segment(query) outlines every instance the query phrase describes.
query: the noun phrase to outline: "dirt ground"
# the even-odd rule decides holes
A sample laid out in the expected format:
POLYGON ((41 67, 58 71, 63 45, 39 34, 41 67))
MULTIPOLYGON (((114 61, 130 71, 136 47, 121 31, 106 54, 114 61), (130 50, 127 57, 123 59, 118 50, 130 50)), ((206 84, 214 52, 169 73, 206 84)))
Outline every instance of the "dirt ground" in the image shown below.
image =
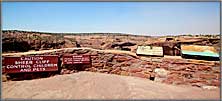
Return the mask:
POLYGON ((219 89, 208 90, 187 86, 181 86, 169 85, 156 82, 137 77, 121 76, 117 75, 100 73, 86 72, 80 72, 78 73, 62 75, 58 75, 53 77, 31 80, 17 81, 13 81, 3 82, 2 89, 2 95, 3 99, 44 99, 188 99, 202 99, 206 100, 215 99, 219 99, 220 91, 219 89))

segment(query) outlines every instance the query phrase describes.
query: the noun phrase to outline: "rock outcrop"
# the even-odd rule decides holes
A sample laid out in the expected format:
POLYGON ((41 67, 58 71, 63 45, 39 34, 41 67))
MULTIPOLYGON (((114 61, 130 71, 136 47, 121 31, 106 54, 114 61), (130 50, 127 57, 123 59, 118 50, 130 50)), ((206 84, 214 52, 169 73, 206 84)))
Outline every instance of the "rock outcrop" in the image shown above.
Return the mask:
MULTIPOLYGON (((34 78, 52 76, 56 74, 69 74, 78 72, 83 71, 87 71, 103 73, 120 75, 127 76, 132 76, 144 78, 148 80, 152 80, 160 82, 169 84, 184 85, 189 85, 197 87, 209 86, 213 86, 220 87, 219 77, 220 73, 220 68, 219 62, 215 62, 209 61, 208 62, 200 61, 199 62, 183 59, 166 58, 146 57, 136 57, 130 54, 123 54, 123 51, 105 51, 97 50, 99 51, 94 50, 80 49, 72 49, 68 50, 59 50, 55 52, 43 53, 41 55, 58 55, 61 57, 65 54, 87 55, 91 55, 91 59, 92 63, 87 65, 59 65, 60 71, 53 73, 49 74, 39 73, 33 73, 33 79, 34 78)), ((23 73, 30 76, 22 76, 23 74, 12 74, 11 78, 12 77, 21 77, 25 79, 24 77, 31 77, 29 74, 23 73)), ((59 62, 62 63, 62 61, 59 62)))

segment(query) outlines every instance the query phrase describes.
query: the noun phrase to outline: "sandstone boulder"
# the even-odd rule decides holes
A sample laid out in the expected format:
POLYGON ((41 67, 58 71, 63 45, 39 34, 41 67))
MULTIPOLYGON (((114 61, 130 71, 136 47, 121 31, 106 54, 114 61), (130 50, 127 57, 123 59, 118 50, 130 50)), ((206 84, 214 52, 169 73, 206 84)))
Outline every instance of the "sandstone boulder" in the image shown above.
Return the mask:
POLYGON ((167 77, 167 76, 169 72, 169 71, 166 70, 161 68, 156 68, 154 71, 157 75, 158 76, 163 78, 167 77))

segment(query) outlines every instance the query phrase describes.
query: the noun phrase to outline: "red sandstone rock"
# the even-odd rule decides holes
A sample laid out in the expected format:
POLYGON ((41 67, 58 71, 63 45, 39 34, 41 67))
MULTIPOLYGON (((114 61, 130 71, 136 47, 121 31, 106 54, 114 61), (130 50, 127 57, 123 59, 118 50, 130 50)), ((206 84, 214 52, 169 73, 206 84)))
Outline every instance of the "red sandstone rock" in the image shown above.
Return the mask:
POLYGON ((213 70, 214 73, 220 73, 220 72, 219 68, 218 70, 213 70))
POLYGON ((134 63, 137 63, 141 61, 142 60, 136 59, 132 59, 126 62, 134 63))
POLYGON ((149 80, 150 76, 151 75, 140 73, 142 72, 137 72, 139 73, 131 73, 130 75, 132 76, 144 78, 148 78, 149 80))
POLYGON ((220 74, 218 73, 214 75, 216 75, 218 77, 215 79, 219 80, 220 78, 220 74))
POLYGON ((103 73, 105 72, 109 72, 109 69, 101 69, 97 71, 103 73))
POLYGON ((216 79, 218 77, 216 75, 212 74, 200 74, 199 77, 205 79, 216 79))
POLYGON ((190 85, 197 87, 202 87, 206 85, 202 83, 194 83, 190 85))
POLYGON ((121 70, 126 71, 128 71, 129 67, 121 67, 121 70))
POLYGON ((152 63, 147 61, 145 61, 140 64, 144 65, 152 65, 152 63))
POLYGON ((61 72, 61 74, 70 74, 70 70, 64 69, 62 69, 61 72))
POLYGON ((145 65, 141 67, 143 68, 152 69, 152 70, 156 67, 152 65, 145 65))
POLYGON ((171 80, 173 80, 173 83, 177 84, 181 84, 185 83, 184 78, 180 77, 175 77, 171 80))
POLYGON ((188 79, 187 82, 192 83, 196 83, 204 81, 202 80, 192 79, 188 79))
POLYGON ((128 71, 132 73, 140 72, 144 69, 140 68, 134 67, 136 68, 129 68, 128 71))
POLYGON ((131 75, 130 74, 130 73, 125 71, 121 71, 120 75, 127 76, 131 75))
POLYGON ((149 74, 154 71, 152 70, 154 69, 149 68, 145 70, 142 72, 149 74))
POLYGON ((168 84, 172 84, 173 82, 173 81, 168 79, 164 79, 163 81, 162 79, 162 82, 168 84))
POLYGON ((198 66, 198 70, 203 71, 208 71, 212 70, 210 66, 198 66))
POLYGON ((114 56, 114 58, 117 62, 121 62, 128 61, 132 59, 132 57, 127 56, 123 56, 118 55, 114 56))
POLYGON ((127 61, 126 62, 118 63, 112 66, 115 68, 116 67, 126 67, 131 65, 133 63, 131 63, 127 61))
POLYGON ((121 70, 121 69, 122 68, 118 67, 116 68, 109 73, 113 74, 117 74, 122 71, 121 70))
POLYGON ((102 63, 92 63, 92 67, 93 66, 96 68, 103 67, 104 64, 102 63))
POLYGON ((220 81, 218 80, 212 80, 211 83, 212 86, 220 86, 220 81))
POLYGON ((167 76, 167 77, 164 81, 163 79, 163 83, 172 84, 172 83, 175 84, 185 84, 186 83, 184 78, 180 76, 173 74, 175 75, 171 75, 167 76))
POLYGON ((172 66, 174 67, 169 69, 177 71, 185 70, 187 67, 185 66, 172 66))
POLYGON ((97 70, 97 68, 93 67, 85 69, 87 71, 96 72, 97 70))

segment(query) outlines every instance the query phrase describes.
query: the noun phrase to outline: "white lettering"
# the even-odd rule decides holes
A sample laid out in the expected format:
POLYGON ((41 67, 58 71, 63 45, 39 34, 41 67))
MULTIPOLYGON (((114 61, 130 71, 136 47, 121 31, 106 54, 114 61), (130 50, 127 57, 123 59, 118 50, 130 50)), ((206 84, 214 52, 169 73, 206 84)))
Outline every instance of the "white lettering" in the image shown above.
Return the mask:
POLYGON ((45 71, 45 68, 34 68, 31 70, 36 71, 45 71))
POLYGON ((32 64, 32 61, 15 61, 15 63, 16 65, 21 64, 32 64))
POLYGON ((20 69, 20 72, 30 72, 32 70, 30 69, 20 69))
POLYGON ((20 60, 43 60, 43 57, 21 57, 20 60))
POLYGON ((7 65, 6 68, 8 69, 21 68, 31 68, 31 66, 29 65, 7 65))

